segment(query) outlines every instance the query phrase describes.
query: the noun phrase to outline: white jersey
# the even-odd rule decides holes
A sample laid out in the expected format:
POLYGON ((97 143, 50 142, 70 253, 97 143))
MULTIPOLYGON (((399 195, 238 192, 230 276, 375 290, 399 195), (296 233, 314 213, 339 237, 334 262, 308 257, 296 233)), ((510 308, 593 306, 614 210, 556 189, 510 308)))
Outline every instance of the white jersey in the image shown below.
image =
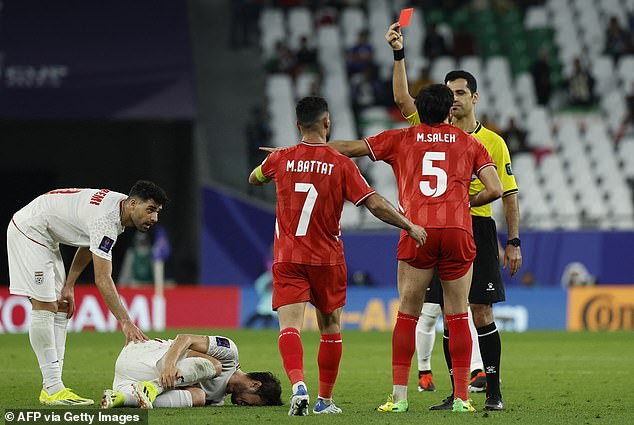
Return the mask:
MULTIPOLYGON (((166 340, 154 339, 141 344, 128 344, 121 352, 116 362, 113 389, 119 391, 132 383, 139 381, 151 381, 159 378, 160 372, 164 365, 164 357, 175 340, 166 340)), ((239 368, 239 359, 237 347, 231 339, 221 336, 207 336, 209 343, 207 354, 221 362, 221 373, 210 379, 203 380, 199 382, 201 389, 205 392, 206 404, 214 406, 223 406, 227 392, 227 385, 230 378, 239 368)), ((186 350, 176 364, 188 355, 186 350)))
POLYGON ((203 381, 200 384, 206 395, 206 405, 220 406, 224 405, 228 381, 231 377, 239 368, 239 359, 237 347, 231 339, 221 336, 208 336, 209 342, 209 348, 207 352, 208 355, 220 361, 222 366, 222 370, 220 374, 212 379, 203 381))
POLYGON ((112 250, 117 238, 125 229, 121 222, 122 202, 126 199, 127 195, 103 189, 59 189, 43 194, 14 214, 13 222, 20 232, 35 242, 53 249, 57 249, 58 243, 78 247, 88 247, 93 254, 110 261, 112 257, 112 250))

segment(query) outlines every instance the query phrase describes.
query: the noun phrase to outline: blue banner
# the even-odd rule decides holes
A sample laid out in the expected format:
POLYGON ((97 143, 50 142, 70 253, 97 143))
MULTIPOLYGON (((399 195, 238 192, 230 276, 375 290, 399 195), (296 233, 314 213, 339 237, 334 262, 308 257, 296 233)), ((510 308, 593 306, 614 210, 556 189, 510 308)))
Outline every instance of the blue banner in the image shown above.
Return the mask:
MULTIPOLYGON (((500 330, 521 332, 529 330, 561 330, 566 329, 566 308, 567 302, 566 291, 558 288, 549 288, 545 289, 508 289, 507 294, 507 302, 495 304, 493 310, 497 326, 500 330)), ((395 287, 390 289, 376 289, 348 288, 347 302, 342 315, 343 329, 369 331, 388 331, 393 329, 398 309, 398 294, 395 287)), ((254 289, 250 288, 242 288, 241 297, 241 325, 244 326, 254 316, 259 299, 254 289)), ((305 314, 304 329, 318 329, 313 307, 309 305, 305 314)), ((262 327, 267 323, 272 327, 277 327, 276 320, 267 321, 263 319, 254 323, 254 327, 262 327)))
POLYGON ((76 0, 54 1, 42 0, 3 1, 0 10, 0 116, 6 118, 178 118, 191 119, 194 115, 193 92, 193 70, 191 56, 187 1, 113 0, 106 2, 76 0))
MULTIPOLYGON (((203 218, 201 240, 202 281, 206 284, 235 285, 250 285, 265 269, 273 238, 275 216, 273 210, 217 188, 207 187, 203 189, 203 218)), ((596 231, 525 231, 521 232, 523 265, 518 274, 512 277, 504 270, 502 275, 508 289, 529 287, 533 289, 560 288, 562 276, 567 266, 574 262, 582 264, 599 284, 634 284, 634 250, 625 248, 634 246, 634 232, 596 231)), ((348 231, 343 228, 342 235, 350 282, 356 281, 359 276, 363 285, 375 288, 395 288, 397 273, 396 249, 399 236, 399 231, 348 231)), ((500 240, 505 244, 507 235, 500 233, 500 240)))

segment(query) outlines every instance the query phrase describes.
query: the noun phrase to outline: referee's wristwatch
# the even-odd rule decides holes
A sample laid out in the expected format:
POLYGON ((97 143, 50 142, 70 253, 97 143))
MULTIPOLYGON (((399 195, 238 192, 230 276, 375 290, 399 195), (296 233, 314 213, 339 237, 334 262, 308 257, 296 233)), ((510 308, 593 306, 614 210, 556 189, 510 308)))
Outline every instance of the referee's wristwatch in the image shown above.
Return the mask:
POLYGON ((507 245, 511 245, 515 247, 520 247, 521 243, 521 240, 518 238, 515 238, 507 240, 507 245))

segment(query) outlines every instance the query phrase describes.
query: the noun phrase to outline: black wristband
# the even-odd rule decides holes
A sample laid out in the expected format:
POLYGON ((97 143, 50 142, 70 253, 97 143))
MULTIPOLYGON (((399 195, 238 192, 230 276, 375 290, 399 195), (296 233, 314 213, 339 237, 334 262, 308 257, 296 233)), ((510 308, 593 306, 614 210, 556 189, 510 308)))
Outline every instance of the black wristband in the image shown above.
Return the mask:
POLYGON ((394 60, 395 61, 399 61, 404 59, 404 48, 399 49, 401 50, 393 50, 394 60))

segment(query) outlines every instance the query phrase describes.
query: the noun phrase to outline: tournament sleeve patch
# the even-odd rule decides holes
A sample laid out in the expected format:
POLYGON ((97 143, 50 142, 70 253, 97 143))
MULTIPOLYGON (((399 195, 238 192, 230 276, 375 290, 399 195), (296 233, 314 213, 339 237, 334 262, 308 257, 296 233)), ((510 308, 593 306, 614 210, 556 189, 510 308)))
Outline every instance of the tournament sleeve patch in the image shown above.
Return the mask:
POLYGON ((511 176, 512 174, 513 176, 512 166, 511 168, 511 163, 507 163, 505 166, 507 175, 511 176))
POLYGON ((114 240, 106 236, 104 236, 100 244, 99 245, 98 249, 106 253, 109 253, 114 243, 114 240))
POLYGON ((230 343, 229 339, 222 337, 215 337, 216 341, 216 345, 220 347, 230 348, 230 343))

